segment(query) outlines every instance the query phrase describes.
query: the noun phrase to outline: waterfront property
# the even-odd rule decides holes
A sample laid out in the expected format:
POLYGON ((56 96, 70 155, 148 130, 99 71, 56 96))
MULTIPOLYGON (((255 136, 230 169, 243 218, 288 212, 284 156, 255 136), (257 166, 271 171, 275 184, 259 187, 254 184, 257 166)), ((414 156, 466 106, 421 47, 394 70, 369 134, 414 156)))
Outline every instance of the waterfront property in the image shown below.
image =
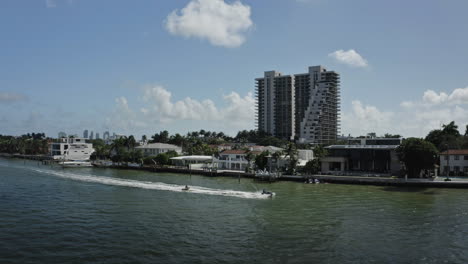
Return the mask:
POLYGON ((328 155, 321 160, 322 173, 341 174, 346 174, 350 175, 359 174, 399 175, 402 168, 396 153, 396 149, 401 142, 401 139, 373 138, 365 138, 361 139, 350 139, 347 145, 333 145, 326 147, 328 155))
POLYGON ((212 156, 200 155, 193 155, 191 156, 181 156, 170 158, 170 161, 171 159, 173 165, 181 167, 187 167, 191 169, 199 169, 212 168, 216 168, 217 163, 214 163, 214 159, 212 156))
MULTIPOLYGON (((248 166, 249 162, 246 158, 247 152, 249 151, 245 150, 224 150, 226 151, 221 152, 219 157, 216 161, 218 164, 218 168, 224 170, 228 170, 245 171, 248 166)), ((260 151, 252 151, 253 154, 259 154, 262 152, 260 151)), ((251 161, 251 165, 253 161, 254 160, 251 161)))
POLYGON ((144 145, 135 147, 136 150, 141 150, 144 155, 147 156, 152 156, 171 151, 175 151, 179 156, 182 152, 182 148, 178 146, 170 144, 162 143, 151 143, 144 145))
POLYGON ((60 138, 58 142, 51 143, 49 146, 49 153, 53 159, 70 160, 89 160, 90 156, 94 151, 92 144, 86 142, 84 138, 75 138, 69 137, 71 138, 60 138))
POLYGON ((440 154, 440 161, 441 175, 445 175, 449 174, 451 176, 468 176, 468 149, 459 149, 457 150, 447 150, 441 153, 440 154))
POLYGON ((273 71, 268 71, 264 73, 264 78, 256 78, 257 114, 257 121, 258 129, 269 133, 280 138, 289 139, 297 139, 301 142, 324 144, 328 144, 336 140, 339 129, 338 120, 339 122, 340 86, 340 78, 339 74, 333 71, 328 71, 322 66, 309 67, 308 73, 289 75, 283 75, 279 72, 273 71))

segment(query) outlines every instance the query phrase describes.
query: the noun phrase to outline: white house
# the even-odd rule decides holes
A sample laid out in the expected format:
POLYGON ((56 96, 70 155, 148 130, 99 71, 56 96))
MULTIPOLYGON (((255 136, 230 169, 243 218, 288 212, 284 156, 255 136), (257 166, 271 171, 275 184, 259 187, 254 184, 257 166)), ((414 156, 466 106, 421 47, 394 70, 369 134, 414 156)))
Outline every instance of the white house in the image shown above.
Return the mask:
POLYGON ((448 170, 452 176, 468 176, 468 149, 463 149, 461 150, 448 150, 440 153, 440 166, 441 170, 440 172, 441 176, 447 175, 448 170))
POLYGON ((180 166, 187 167, 187 166, 191 169, 200 169, 211 168, 215 168, 217 164, 214 163, 214 159, 212 156, 200 155, 192 155, 190 156, 180 156, 171 158, 172 164, 176 166, 180 166))
POLYGON ((182 148, 178 146, 170 144, 162 143, 151 143, 144 145, 135 147, 136 150, 141 150, 144 156, 153 156, 171 151, 176 151, 179 156, 182 152, 182 148))
MULTIPOLYGON (((246 158, 247 152, 246 150, 226 150, 221 153, 220 152, 220 157, 216 160, 218 169, 223 170, 228 170, 245 171, 249 163, 246 158)), ((262 153, 257 151, 252 151, 252 153, 256 155, 262 153)), ((251 167, 254 163, 254 160, 250 160, 251 167)))

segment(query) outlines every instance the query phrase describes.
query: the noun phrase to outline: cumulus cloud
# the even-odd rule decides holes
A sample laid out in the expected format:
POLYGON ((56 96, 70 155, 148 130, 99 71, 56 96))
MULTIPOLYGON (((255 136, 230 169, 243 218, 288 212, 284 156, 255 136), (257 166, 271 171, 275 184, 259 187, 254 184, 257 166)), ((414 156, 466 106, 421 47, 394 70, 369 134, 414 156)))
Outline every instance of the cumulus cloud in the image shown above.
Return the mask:
POLYGON ((0 103, 10 103, 12 102, 23 101, 27 99, 27 97, 21 94, 16 93, 4 92, 0 92, 0 103))
POLYGON ((223 106, 218 106, 210 99, 201 100, 196 100, 189 97, 181 100, 173 100, 172 93, 161 86, 149 86, 144 88, 141 98, 145 105, 138 110, 134 110, 130 107, 126 98, 122 97, 117 98, 114 113, 108 120, 107 125, 113 128, 126 131, 133 129, 150 129, 160 125, 172 126, 183 121, 193 121, 210 125, 215 124, 223 129, 247 129, 253 127, 254 111, 254 96, 250 93, 243 97, 237 93, 233 92, 227 95, 223 96, 223 106))
POLYGON ((462 88, 454 89, 451 93, 437 92, 430 90, 423 92, 422 99, 415 101, 404 101, 400 103, 400 108, 393 109, 392 111, 383 111, 374 106, 366 105, 357 100, 352 102, 351 111, 343 112, 342 117, 342 132, 347 134, 358 135, 364 135, 370 132, 376 132, 381 135, 388 133, 401 134, 407 137, 411 136, 424 137, 429 131, 440 128, 442 124, 447 124, 454 120, 460 127, 464 127, 468 122, 468 108, 464 106, 468 101, 468 88, 462 88))
POLYGON ((368 66, 368 62, 358 53, 353 49, 351 49, 347 51, 342 50, 338 50, 331 53, 328 56, 334 59, 338 62, 344 64, 354 67, 359 67, 363 68, 368 66))
POLYGON ((240 1, 236 1, 231 4, 227 3, 223 0, 192 0, 181 10, 175 10, 168 15, 165 24, 166 29, 172 34, 189 38, 192 37, 203 39, 207 39, 213 45, 233 48, 238 47, 245 42, 245 38, 244 34, 251 28, 253 24, 250 16, 251 14, 250 7, 241 3, 240 1))
POLYGON ((453 91, 449 96, 448 101, 455 104, 468 104, 468 87, 464 87, 466 88, 458 88, 453 91))
POLYGON ((395 113, 388 111, 380 111, 377 107, 370 105, 364 105, 360 100, 354 100, 351 104, 351 112, 344 112, 342 116, 343 132, 348 133, 355 135, 364 135, 370 132, 375 132, 379 134, 384 134, 389 132, 391 128, 391 124, 395 113))
POLYGON ((434 104, 440 104, 446 102, 449 97, 446 93, 443 92, 439 93, 439 94, 432 90, 428 90, 424 92, 423 96, 423 100, 425 103, 434 104))
POLYGON ((451 105, 459 104, 468 104, 468 87, 464 87, 466 88, 458 88, 453 90, 452 93, 448 94, 444 92, 442 92, 438 93, 432 90, 428 90, 424 92, 423 97, 423 102, 427 105, 453 104, 451 105))

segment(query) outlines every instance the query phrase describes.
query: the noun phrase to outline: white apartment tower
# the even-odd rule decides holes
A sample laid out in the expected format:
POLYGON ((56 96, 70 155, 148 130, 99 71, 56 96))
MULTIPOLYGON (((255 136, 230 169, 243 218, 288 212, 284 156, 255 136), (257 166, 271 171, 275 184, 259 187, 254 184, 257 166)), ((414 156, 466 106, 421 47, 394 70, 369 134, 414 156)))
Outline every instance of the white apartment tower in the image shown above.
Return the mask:
POLYGON ((332 71, 328 71, 322 66, 309 67, 309 73, 290 75, 282 75, 281 73, 274 71, 265 72, 264 77, 256 79, 257 113, 257 123, 259 131, 264 131, 281 138, 288 139, 295 139, 303 143, 326 144, 331 143, 336 140, 339 130, 340 90, 340 78, 338 73, 332 71))

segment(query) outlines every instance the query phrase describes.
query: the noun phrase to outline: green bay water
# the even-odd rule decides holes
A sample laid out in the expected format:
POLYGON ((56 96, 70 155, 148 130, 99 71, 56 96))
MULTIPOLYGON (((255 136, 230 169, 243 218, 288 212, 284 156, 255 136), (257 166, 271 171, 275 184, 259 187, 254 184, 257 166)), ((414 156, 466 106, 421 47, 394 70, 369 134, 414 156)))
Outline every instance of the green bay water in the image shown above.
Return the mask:
POLYGON ((249 263, 256 262, 279 263, 468 263, 468 190, 459 189, 397 188, 393 187, 281 182, 270 184, 255 182, 249 179, 217 178, 176 174, 162 174, 140 171, 88 168, 68 169, 41 165, 32 161, 0 159, 0 263, 249 263), (264 188, 277 192, 277 197, 268 200, 259 193, 264 188), (192 187, 188 193, 180 190, 187 184, 192 187))

